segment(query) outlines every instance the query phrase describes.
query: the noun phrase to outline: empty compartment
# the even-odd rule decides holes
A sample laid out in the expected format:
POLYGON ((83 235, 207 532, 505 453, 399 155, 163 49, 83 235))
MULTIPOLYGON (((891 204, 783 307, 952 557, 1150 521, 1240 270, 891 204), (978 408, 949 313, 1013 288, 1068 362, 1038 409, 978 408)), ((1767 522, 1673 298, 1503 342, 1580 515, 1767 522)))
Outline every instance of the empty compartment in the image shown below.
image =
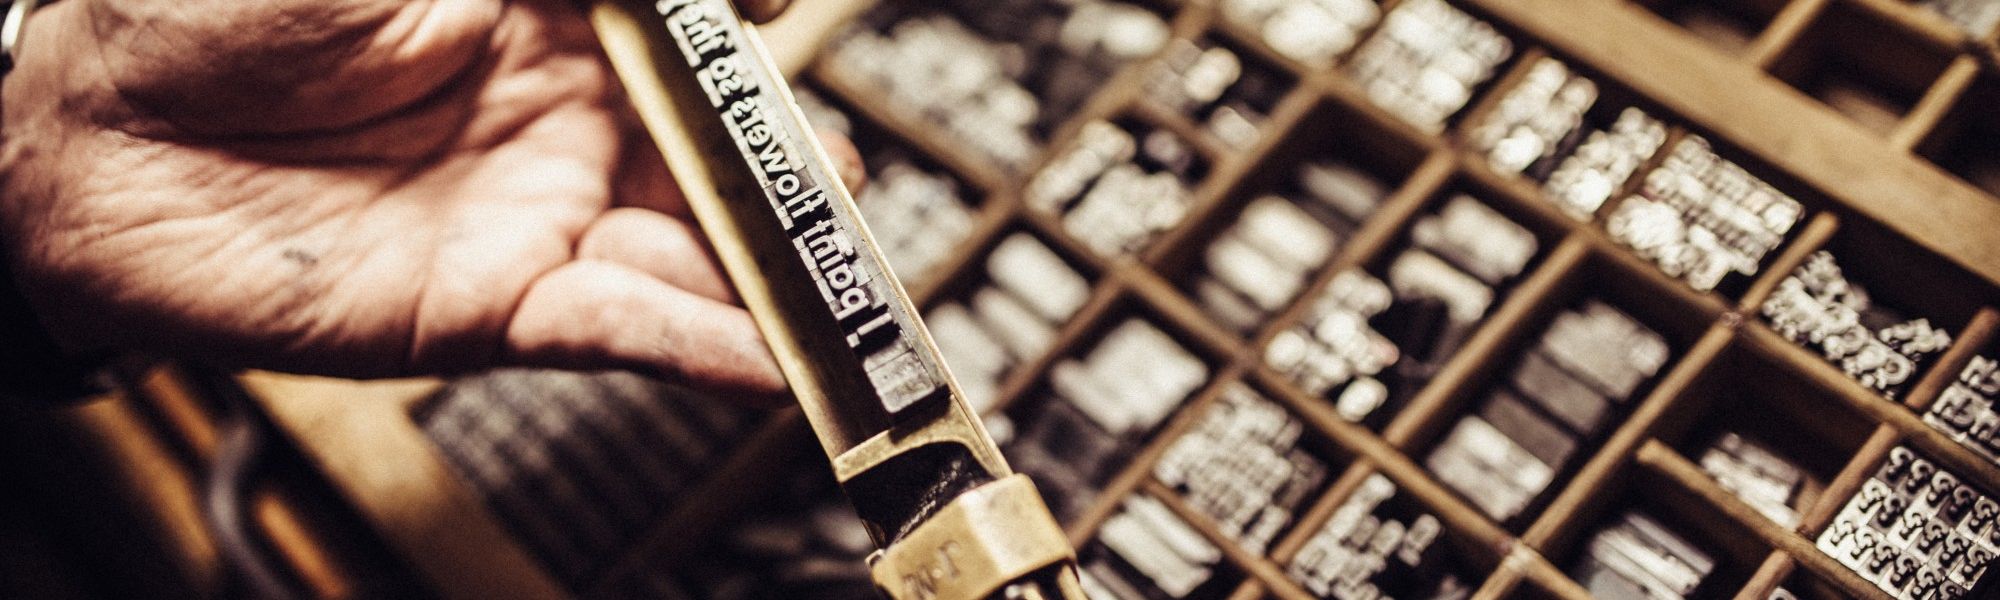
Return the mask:
POLYGON ((1990 194, 2000 197, 2000 112, 1992 109, 2000 104, 2000 76, 1985 70, 1919 148, 1921 154, 1942 168, 1990 194))
POLYGON ((1248 553, 1261 556, 1285 533, 1349 460, 1342 451, 1286 407, 1243 383, 1226 386, 1217 400, 1209 403, 1152 467, 1152 476, 1178 494, 1189 508, 1207 517, 1224 537, 1235 540, 1248 553))
POLYGON ((1225 40, 1211 38, 1198 41, 1173 40, 1147 73, 1143 91, 1146 99, 1197 124, 1215 139, 1232 148, 1247 149, 1262 138, 1269 120, 1280 102, 1297 85, 1297 78, 1289 72, 1225 40))
POLYGON ((1668 129, 1654 108, 1640 108, 1641 99, 1591 73, 1580 71, 1558 58, 1543 56, 1524 66, 1526 70, 1475 122, 1462 127, 1463 142, 1496 172, 1519 175, 1542 185, 1544 197, 1573 218, 1590 221, 1602 205, 1626 188, 1628 180, 1663 147, 1668 129))
POLYGON ((1827 486, 1857 454, 1875 428, 1875 422, 1834 397, 1835 392, 1818 387, 1802 377, 1739 345, 1726 350, 1692 384, 1680 393, 1654 430, 1654 435, 1704 471, 1722 487, 1784 528, 1796 528, 1801 514, 1816 503, 1827 486))
POLYGON ((1228 597, 1244 580, 1244 576, 1207 537, 1158 499, 1142 494, 1135 494, 1124 499, 1119 511, 1112 515, 1078 553, 1081 582, 1090 598, 1113 600, 1215 600, 1228 597))
POLYGON ((1790 0, 1634 0, 1637 4, 1725 52, 1741 56, 1790 0))
POLYGON ((1135 116, 1110 121, 1100 120, 1085 123, 1067 148, 1054 155, 1026 184, 1021 196, 1029 209, 1057 216, 1064 231, 1101 257, 1108 259, 1139 254, 1165 233, 1181 224, 1195 207, 1195 191, 1209 172, 1215 158, 1205 154, 1200 145, 1168 128, 1135 116))
POLYGON ((1739 525, 1726 519, 1722 512, 1707 505, 1698 495, 1649 470, 1630 464, 1610 480, 1600 496, 1606 500, 1573 514, 1544 554, 1596 597, 1608 598, 1730 598, 1742 587, 1771 552, 1771 547, 1755 537, 1742 532, 1739 525))
POLYGON ((1527 318, 1436 414, 1429 416, 1412 442, 1413 453, 1438 480, 1508 530, 1522 532, 1650 391, 1707 326, 1708 320, 1663 299, 1653 280, 1608 268, 1595 258, 1557 285, 1549 301, 1527 318))
POLYGON ((1014 466, 1032 476, 1058 518, 1067 523, 1090 508, 1104 485, 1127 468, 1133 456, 1188 400, 1207 387, 1217 365, 1210 352, 1159 315, 1129 298, 1084 332, 1083 336, 1043 374, 1041 383, 986 422, 1014 466))
POLYGON ((1060 335, 1094 295, 1095 272, 1042 237, 1018 228, 996 236, 991 246, 972 253, 971 266, 940 286, 941 293, 922 314, 944 359, 974 410, 984 413, 1000 401, 1004 386, 1021 367, 1036 364, 1054 349, 1060 335))
POLYGON ((1953 50, 1931 46, 1928 39, 1908 30, 1903 24, 1847 2, 1830 2, 1770 67, 1771 73, 1865 127, 1884 134, 1894 129, 1905 114, 1921 99, 1955 57, 1953 50))
POLYGON ((1785 278, 1758 310, 1762 320, 1774 330, 1820 356, 1868 388, 1897 400, 1965 328, 1983 299, 1996 297, 1991 288, 1967 273, 1873 224, 1853 218, 1845 223, 1825 249, 1812 255, 1805 263, 1785 278))
POLYGON ((1175 244, 1159 253, 1155 271, 1168 275, 1178 287, 1223 326, 1246 335, 1264 325, 1270 317, 1295 301, 1424 158, 1420 149, 1386 133, 1381 125, 1333 103, 1323 103, 1252 172, 1201 222, 1175 244))
POLYGON ((1325 523, 1316 528, 1290 560, 1282 564, 1288 578, 1320 598, 1463 598, 1479 587, 1499 562, 1492 548, 1486 548, 1446 526, 1431 509, 1401 491, 1388 477, 1373 473, 1342 501, 1325 523))

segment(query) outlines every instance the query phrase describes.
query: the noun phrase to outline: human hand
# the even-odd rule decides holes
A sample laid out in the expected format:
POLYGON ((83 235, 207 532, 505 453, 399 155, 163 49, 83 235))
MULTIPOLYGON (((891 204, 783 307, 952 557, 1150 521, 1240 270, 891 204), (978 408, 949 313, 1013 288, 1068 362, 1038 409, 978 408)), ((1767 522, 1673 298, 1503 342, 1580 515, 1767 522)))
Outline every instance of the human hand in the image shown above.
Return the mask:
MULTIPOLYGON (((701 240, 659 156, 628 109, 581 9, 564 0, 68 0, 47 6, 29 22, 19 63, 0 94, 6 140, 0 155, 0 239, 9 244, 19 285, 50 332, 71 349, 124 349, 296 372, 365 377, 460 371, 501 364, 641 370, 702 386, 769 396, 785 390, 774 361, 701 240)), ((750 16, 773 17, 784 0, 738 0, 750 16)), ((846 176, 860 170, 851 146, 831 140, 846 176)))

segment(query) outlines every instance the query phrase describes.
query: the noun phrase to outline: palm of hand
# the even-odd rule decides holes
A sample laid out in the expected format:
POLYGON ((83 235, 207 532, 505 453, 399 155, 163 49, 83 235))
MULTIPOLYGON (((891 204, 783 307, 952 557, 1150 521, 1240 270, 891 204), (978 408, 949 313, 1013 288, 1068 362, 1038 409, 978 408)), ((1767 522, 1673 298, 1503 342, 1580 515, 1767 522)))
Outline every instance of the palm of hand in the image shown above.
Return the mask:
POLYGON ((628 117, 585 21, 560 1, 435 0, 431 2, 277 0, 252 8, 208 6, 229 18, 132 13, 172 11, 81 0, 55 5, 53 19, 91 20, 100 38, 120 43, 92 50, 106 58, 94 67, 30 63, 36 42, 72 50, 92 41, 56 37, 78 29, 31 28, 30 51, 6 90, 9 139, 4 164, 11 215, 48 215, 7 222, 27 289, 50 327, 79 344, 151 349, 265 367, 366 376, 459 369, 498 362, 570 366, 626 366, 677 375, 702 383, 769 393, 783 387, 745 312, 729 304, 729 290, 679 211, 661 162, 628 117), (243 45, 241 22, 321 18, 292 39, 243 45), (55 90, 87 107, 85 119, 13 100, 55 90), (184 19, 192 33, 158 30, 184 19), (124 39, 115 25, 143 23, 124 39))

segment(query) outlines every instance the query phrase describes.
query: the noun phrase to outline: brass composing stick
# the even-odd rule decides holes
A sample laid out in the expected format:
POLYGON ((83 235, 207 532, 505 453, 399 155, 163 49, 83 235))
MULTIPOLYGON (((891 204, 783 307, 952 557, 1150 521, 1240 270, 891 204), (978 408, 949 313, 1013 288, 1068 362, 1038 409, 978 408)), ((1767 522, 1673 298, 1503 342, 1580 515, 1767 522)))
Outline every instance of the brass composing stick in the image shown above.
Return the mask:
POLYGON ((747 308, 754 316, 848 495, 881 551, 871 558, 873 577, 883 590, 898 599, 1083 598, 1068 541, 1026 476, 1013 473, 965 401, 901 285, 896 280, 758 38, 727 0, 591 0, 590 18, 636 110, 651 134, 747 308))

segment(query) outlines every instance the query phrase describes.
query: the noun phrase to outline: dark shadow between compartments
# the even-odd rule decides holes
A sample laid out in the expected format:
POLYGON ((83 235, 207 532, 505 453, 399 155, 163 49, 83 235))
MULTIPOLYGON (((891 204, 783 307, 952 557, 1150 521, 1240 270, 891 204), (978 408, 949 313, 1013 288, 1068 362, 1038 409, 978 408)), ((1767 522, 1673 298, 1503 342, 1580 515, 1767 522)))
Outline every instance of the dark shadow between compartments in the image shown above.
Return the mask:
POLYGON ((1731 54, 1742 56, 1788 2, 1784 0, 1633 0, 1640 6, 1721 50, 1731 54))
POLYGON ((1949 49, 1933 47, 1927 39, 1905 29, 1901 24, 1844 2, 1830 2, 1790 46, 1780 53, 1769 69, 1773 75, 1869 129, 1885 135, 1913 108, 1950 64, 1955 55, 1949 49))
POLYGON ((1795 565, 1779 586, 1801 600, 1845 600, 1852 597, 1840 588, 1824 580, 1810 569, 1795 565))
POLYGON ((1959 99, 1954 107, 1918 147, 1919 154, 1949 172, 1993 196, 2000 197, 2000 109, 2000 76, 1991 70, 1984 70, 1959 99))

